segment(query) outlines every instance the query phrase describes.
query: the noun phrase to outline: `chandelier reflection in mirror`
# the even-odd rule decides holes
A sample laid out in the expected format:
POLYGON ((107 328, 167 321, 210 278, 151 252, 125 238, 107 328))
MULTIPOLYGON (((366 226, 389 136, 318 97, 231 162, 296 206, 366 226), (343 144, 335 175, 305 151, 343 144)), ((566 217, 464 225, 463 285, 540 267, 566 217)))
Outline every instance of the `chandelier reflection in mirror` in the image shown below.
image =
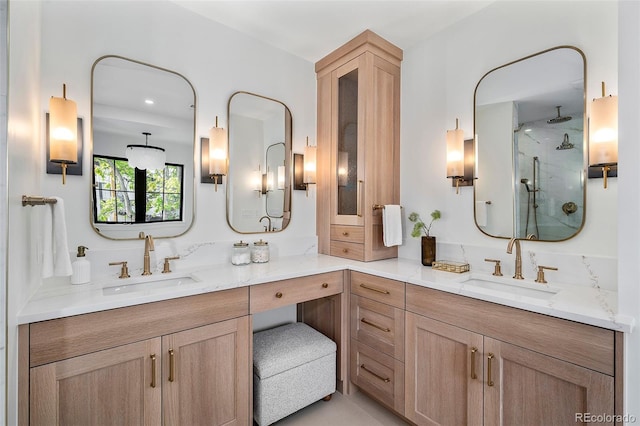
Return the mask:
POLYGON ((149 132, 144 132, 141 134, 145 135, 145 145, 131 144, 127 145, 126 152, 126 157, 130 165, 135 168, 142 170, 148 169, 153 170, 163 169, 166 162, 166 153, 163 148, 154 146, 148 144, 148 137, 152 134, 149 132))

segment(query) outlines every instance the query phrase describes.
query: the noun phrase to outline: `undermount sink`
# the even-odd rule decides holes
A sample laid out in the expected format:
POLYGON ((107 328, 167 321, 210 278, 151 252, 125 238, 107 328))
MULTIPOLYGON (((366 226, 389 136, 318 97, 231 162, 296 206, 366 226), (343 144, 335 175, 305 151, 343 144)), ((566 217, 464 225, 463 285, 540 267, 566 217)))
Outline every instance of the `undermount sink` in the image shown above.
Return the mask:
POLYGON ((133 292, 165 288, 175 287, 197 282, 195 279, 187 275, 188 276, 157 277, 145 277, 133 279, 122 279, 122 283, 118 282, 111 286, 105 286, 103 289, 103 295, 114 295, 133 292))
POLYGON ((499 278, 494 279, 482 277, 473 277, 461 282, 467 290, 480 289, 499 291, 504 293, 538 299, 547 300, 553 297, 559 290, 546 287, 542 285, 538 288, 529 287, 530 283, 524 283, 520 284, 515 282, 511 283, 504 281, 499 281, 499 278))

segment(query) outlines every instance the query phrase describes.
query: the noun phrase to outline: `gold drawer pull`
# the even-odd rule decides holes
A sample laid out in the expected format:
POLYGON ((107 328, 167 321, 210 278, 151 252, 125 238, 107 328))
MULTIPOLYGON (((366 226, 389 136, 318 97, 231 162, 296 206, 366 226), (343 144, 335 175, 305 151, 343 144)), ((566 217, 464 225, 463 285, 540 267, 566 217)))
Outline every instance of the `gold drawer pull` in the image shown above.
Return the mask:
POLYGON ((471 349, 471 379, 475 380, 476 378, 477 380, 477 375, 475 369, 475 363, 476 365, 475 357, 476 353, 478 350, 477 348, 473 347, 471 349))
POLYGON ((350 251, 346 248, 343 248, 342 251, 343 253, 347 253, 350 251))
POLYGON ((387 378, 381 376, 367 368, 363 363, 362 365, 361 363, 360 368, 366 371, 370 374, 377 378, 386 383, 388 383, 392 380, 391 379, 387 377, 387 378))
POLYGON ((154 354, 150 355, 151 363, 151 374, 152 376, 150 386, 153 388, 157 387, 156 386, 156 356, 157 355, 154 354))
POLYGON ((328 283, 324 282, 326 283, 322 283, 322 288, 328 288, 329 284, 328 286, 328 283))
POLYGON ((364 318, 362 318, 361 321, 362 322, 365 324, 369 325, 378 329, 385 332, 389 332, 392 330, 390 329, 376 324, 364 318))
POLYGON ((174 382, 175 378, 175 360, 174 351, 175 350, 171 349, 168 351, 169 355, 169 376, 168 378, 169 382, 174 382))
POLYGON ((385 290, 374 287, 369 286, 365 284, 360 284, 360 287, 370 290, 380 293, 389 295, 391 293, 387 290, 385 290))
POLYGON ((488 372, 487 385, 492 387, 493 385, 494 387, 494 383, 492 379, 492 359, 494 358, 494 354, 493 353, 489 353, 487 357, 488 372))
POLYGON ((349 236, 349 232, 345 231, 341 233, 343 234, 342 235, 346 237, 349 236))
POLYGON ((275 295, 276 298, 282 298, 283 296, 284 295, 280 292, 277 292, 275 295))

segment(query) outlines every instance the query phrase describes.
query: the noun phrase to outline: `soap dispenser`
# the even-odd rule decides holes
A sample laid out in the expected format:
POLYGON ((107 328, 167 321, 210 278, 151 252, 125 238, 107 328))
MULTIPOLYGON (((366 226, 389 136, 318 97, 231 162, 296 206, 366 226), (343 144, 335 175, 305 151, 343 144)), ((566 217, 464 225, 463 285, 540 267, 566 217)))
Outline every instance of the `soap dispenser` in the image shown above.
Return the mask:
POLYGON ((89 282, 91 278, 90 266, 90 262, 86 259, 85 254, 85 250, 88 250, 88 248, 84 246, 78 246, 77 251, 77 256, 76 260, 72 263, 72 267, 71 284, 84 284, 89 282))

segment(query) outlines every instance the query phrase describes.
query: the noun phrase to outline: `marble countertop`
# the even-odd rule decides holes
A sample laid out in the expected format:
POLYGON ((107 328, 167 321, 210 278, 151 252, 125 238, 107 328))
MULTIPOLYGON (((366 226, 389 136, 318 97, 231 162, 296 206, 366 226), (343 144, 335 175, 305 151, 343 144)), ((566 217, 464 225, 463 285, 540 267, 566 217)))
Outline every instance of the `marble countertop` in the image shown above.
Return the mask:
POLYGON ((510 278, 499 278, 503 283, 490 288, 472 284, 472 280, 495 280, 491 276, 472 273, 459 274, 433 270, 423 266, 417 261, 405 259, 392 259, 366 263, 323 255, 310 254, 273 259, 268 263, 239 266, 228 264, 211 265, 181 269, 177 261, 173 272, 166 274, 156 273, 147 277, 134 277, 123 279, 107 277, 85 285, 58 284, 43 286, 35 293, 18 315, 18 323, 22 324, 193 295, 322 273, 348 269, 448 292, 561 318, 619 331, 630 332, 634 326, 634 319, 617 314, 617 293, 591 286, 565 286, 558 284, 539 284, 529 280, 518 282, 510 278))

